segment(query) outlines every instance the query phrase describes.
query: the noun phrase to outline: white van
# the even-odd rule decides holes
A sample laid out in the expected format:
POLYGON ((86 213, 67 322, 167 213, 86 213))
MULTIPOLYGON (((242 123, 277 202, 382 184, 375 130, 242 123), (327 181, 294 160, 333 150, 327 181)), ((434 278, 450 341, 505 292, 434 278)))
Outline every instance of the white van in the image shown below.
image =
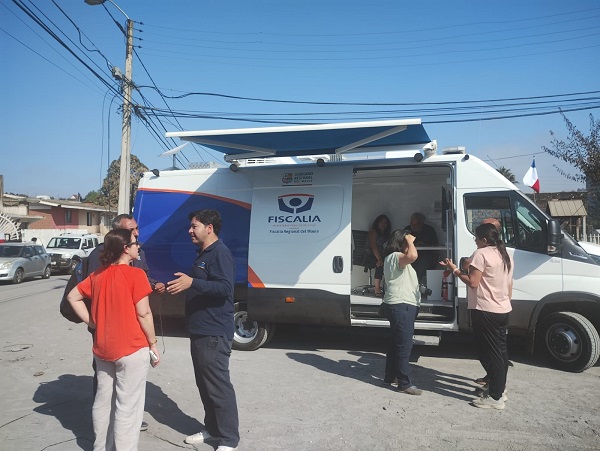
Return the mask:
POLYGON ((46 247, 48 253, 51 257, 51 263, 52 271, 61 272, 72 273, 78 262, 83 258, 89 255, 99 242, 97 235, 92 234, 63 233, 58 236, 51 238, 46 247))
MULTIPOLYGON (((223 222, 221 237, 237 260, 235 349, 256 350, 272 337, 277 323, 285 323, 385 327, 390 325, 376 313, 382 300, 375 297, 369 283, 369 270, 362 267, 360 242, 378 214, 387 214, 394 229, 408 226, 412 212, 422 212, 438 236, 439 245, 420 250, 457 260, 475 251, 473 230, 486 218, 495 217, 502 223, 502 234, 515 261, 511 333, 527 336, 531 351, 535 345, 544 350, 555 366, 571 371, 582 371, 596 363, 600 352, 600 265, 509 181, 486 163, 456 147, 438 155, 435 141, 430 140, 418 119, 381 122, 176 133, 167 134, 200 143, 225 153, 231 168, 167 171, 145 174, 139 184, 134 210, 152 276, 166 282, 178 271, 188 272, 196 251, 188 236, 189 212, 209 208, 221 211, 223 222), (321 154, 335 155, 312 164, 237 167, 236 159, 267 156, 288 157, 293 154, 305 157, 321 154), (348 159, 350 152, 362 152, 361 159, 348 159)), ((443 270, 434 267, 426 273, 426 284, 432 294, 425 293, 416 325, 422 340, 439 341, 442 332, 470 331, 465 285, 447 275, 448 295, 442 296, 443 270)), ((160 304, 163 315, 183 315, 183 297, 160 304)))

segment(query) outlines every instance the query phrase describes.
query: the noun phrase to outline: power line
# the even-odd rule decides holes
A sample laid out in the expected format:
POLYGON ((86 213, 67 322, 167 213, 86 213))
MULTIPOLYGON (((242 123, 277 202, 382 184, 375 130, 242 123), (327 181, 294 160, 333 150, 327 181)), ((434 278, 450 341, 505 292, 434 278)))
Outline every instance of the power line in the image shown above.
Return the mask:
POLYGON ((12 0, 14 4, 18 7, 37 24, 70 53, 93 74, 97 78, 110 89, 114 90, 111 84, 106 81, 103 77, 88 64, 84 61, 55 33, 25 5, 21 1, 17 0, 12 0))
MULTIPOLYGON (((490 103, 527 100, 548 99, 554 98, 596 94, 600 94, 600 89, 594 91, 590 91, 561 94, 556 94, 540 96, 533 96, 495 99, 471 100, 450 101, 438 102, 405 102, 401 103, 387 102, 340 102, 306 101, 262 98, 230 95, 221 93, 201 92, 187 92, 177 96, 170 96, 163 94, 166 98, 178 99, 190 96, 207 96, 231 99, 274 103, 295 104, 318 105, 344 105, 367 106, 411 106, 434 105, 445 105, 485 103, 490 103)), ((150 88, 156 90, 160 90, 154 86, 146 86, 142 85, 137 88, 150 88)))
POLYGON ((256 32, 236 32, 213 30, 206 30, 174 28, 150 24, 146 25, 155 28, 182 31, 187 32, 229 35, 241 35, 246 36, 250 35, 271 36, 298 37, 304 38, 313 36, 320 37, 336 37, 381 35, 398 34, 413 34, 416 32, 429 32, 457 28, 461 29, 466 27, 475 26, 483 26, 524 22, 546 19, 556 17, 560 17, 563 19, 558 23, 563 23, 566 16, 600 10, 600 8, 589 8, 580 10, 541 16, 510 20, 511 21, 482 21, 459 24, 454 24, 443 26, 437 26, 429 28, 424 28, 419 25, 419 28, 397 31, 362 32, 354 30, 350 33, 324 34, 307 33, 301 34, 291 34, 256 32))

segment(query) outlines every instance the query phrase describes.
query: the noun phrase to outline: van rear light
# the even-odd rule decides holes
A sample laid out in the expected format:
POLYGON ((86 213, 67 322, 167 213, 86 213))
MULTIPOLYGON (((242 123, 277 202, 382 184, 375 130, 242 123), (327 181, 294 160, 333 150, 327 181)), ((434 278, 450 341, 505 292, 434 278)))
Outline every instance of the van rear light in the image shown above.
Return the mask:
POLYGON ((295 301, 295 297, 294 297, 289 296, 285 298, 285 302, 288 303, 294 303, 295 301))

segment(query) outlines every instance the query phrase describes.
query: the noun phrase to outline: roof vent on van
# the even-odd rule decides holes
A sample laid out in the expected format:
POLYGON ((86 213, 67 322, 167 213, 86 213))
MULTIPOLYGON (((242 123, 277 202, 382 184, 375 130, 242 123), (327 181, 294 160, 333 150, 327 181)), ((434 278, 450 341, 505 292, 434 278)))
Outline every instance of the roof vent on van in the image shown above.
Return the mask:
POLYGON ((443 154, 466 154, 466 147, 464 146, 452 146, 450 147, 444 147, 442 150, 443 154))

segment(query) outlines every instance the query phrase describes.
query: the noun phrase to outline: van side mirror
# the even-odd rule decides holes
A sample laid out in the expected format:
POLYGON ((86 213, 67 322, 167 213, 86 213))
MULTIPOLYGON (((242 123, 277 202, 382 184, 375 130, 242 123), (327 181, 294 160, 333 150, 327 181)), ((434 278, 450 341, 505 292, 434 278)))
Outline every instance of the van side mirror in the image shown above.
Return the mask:
POLYGON ((551 255, 557 253, 562 239, 563 235, 560 225, 558 221, 554 219, 550 219, 548 222, 547 247, 547 253, 551 255))

